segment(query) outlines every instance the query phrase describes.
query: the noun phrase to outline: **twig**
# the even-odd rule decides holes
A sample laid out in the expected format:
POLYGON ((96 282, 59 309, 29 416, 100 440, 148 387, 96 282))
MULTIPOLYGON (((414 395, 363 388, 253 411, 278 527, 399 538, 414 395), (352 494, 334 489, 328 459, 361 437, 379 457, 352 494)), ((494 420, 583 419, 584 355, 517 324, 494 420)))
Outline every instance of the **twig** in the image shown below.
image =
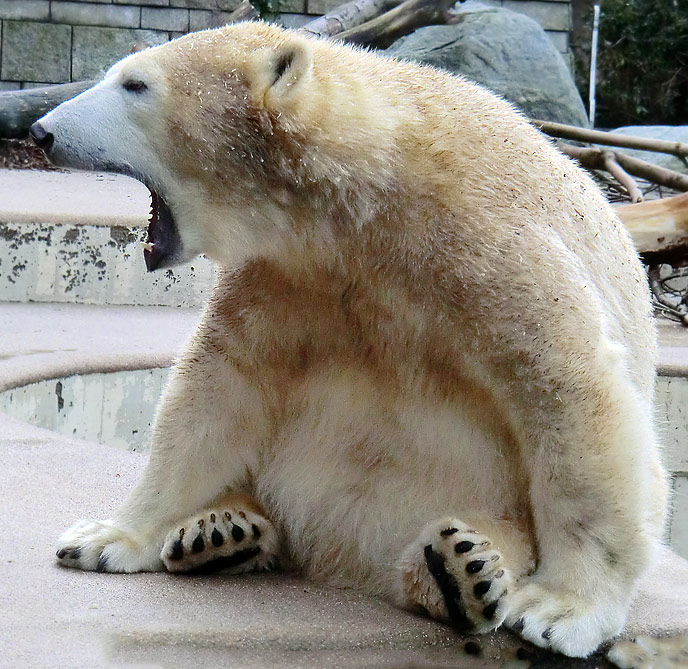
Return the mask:
POLYGON ((638 203, 643 201, 643 196, 635 181, 619 164, 613 151, 605 151, 603 154, 603 162, 605 170, 609 172, 627 191, 632 203, 638 203))
POLYGON ((655 312, 661 314, 669 319, 681 322, 684 326, 688 326, 688 310, 686 307, 686 301, 687 297, 684 290, 680 293, 666 285, 671 279, 681 278, 685 275, 680 271, 662 279, 660 276, 660 269, 656 264, 648 269, 648 276, 655 312))
POLYGON ((531 124, 552 137, 610 146, 670 154, 680 158, 688 158, 688 144, 684 143, 640 137, 587 129, 574 126, 539 120, 530 120, 531 124))

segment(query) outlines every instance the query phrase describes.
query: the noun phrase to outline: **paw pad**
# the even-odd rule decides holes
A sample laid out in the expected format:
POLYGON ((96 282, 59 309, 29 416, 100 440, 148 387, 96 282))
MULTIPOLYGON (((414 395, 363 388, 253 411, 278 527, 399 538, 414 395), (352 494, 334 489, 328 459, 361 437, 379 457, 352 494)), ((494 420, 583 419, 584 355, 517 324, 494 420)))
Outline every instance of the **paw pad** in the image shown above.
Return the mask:
MULTIPOLYGON (((488 538, 457 520, 448 523, 432 524, 426 527, 418 541, 423 542, 422 557, 426 572, 434 582, 430 586, 418 588, 414 601, 428 610, 433 616, 448 619, 460 630, 480 633, 494 629, 502 623, 507 613, 507 590, 511 580, 509 572, 503 565, 503 558, 488 538)), ((420 570, 417 578, 424 579, 423 574, 420 570)))
POLYGON ((457 554, 465 553, 471 550, 475 545, 473 542, 465 540, 461 542, 456 545, 454 549, 457 554))
POLYGON ((181 539, 178 539, 172 546, 168 556, 170 560, 177 561, 182 559, 184 554, 183 544, 181 539))
POLYGON ((485 563, 485 560, 476 560, 469 562, 466 566, 466 572, 470 574, 475 574, 481 571, 485 563))
POLYGON ((481 581, 475 584, 473 591, 476 598, 481 599, 489 590, 492 584, 492 581, 487 580, 485 581, 481 581))
POLYGON ((271 524, 263 517, 251 512, 228 510, 219 511, 213 510, 187 520, 182 527, 169 533, 162 550, 161 558, 167 569, 172 572, 205 572, 229 569, 242 571, 253 568, 261 568, 276 561, 276 557, 272 552, 276 550, 276 534, 271 524), (187 527, 194 527, 194 533, 188 531, 187 527))

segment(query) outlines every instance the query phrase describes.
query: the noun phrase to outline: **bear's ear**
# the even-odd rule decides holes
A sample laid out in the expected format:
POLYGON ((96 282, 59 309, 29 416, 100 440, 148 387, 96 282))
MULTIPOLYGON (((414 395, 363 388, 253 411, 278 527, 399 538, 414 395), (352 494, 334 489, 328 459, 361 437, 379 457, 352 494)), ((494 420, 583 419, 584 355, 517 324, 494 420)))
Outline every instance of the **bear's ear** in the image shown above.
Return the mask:
POLYGON ((256 102, 269 109, 280 109, 288 106, 298 98, 299 92, 310 79, 312 68, 312 52, 307 39, 295 37, 286 41, 277 48, 261 49, 253 64, 252 80, 251 85, 256 102))

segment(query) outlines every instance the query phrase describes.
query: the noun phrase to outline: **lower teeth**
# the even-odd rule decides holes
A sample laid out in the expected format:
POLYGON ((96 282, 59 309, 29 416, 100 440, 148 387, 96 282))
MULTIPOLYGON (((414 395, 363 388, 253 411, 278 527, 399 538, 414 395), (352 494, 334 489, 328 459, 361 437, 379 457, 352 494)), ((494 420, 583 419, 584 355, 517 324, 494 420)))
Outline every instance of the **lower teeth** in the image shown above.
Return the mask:
POLYGON ((152 252, 154 247, 154 244, 149 242, 141 242, 142 247, 145 251, 152 252))

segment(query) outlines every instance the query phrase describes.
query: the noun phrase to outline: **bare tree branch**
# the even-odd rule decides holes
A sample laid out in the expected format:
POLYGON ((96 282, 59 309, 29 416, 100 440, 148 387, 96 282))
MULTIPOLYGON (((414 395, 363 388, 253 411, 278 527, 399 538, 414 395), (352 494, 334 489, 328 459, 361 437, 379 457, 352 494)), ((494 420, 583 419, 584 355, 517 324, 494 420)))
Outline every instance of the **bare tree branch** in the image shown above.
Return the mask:
POLYGON ((320 38, 329 38, 362 24, 374 18, 400 4, 401 0, 354 0, 336 8, 330 12, 311 21, 302 26, 299 31, 320 38))
POLYGON ((643 196, 635 181, 619 164, 616 159, 614 152, 608 151, 603 152, 603 161, 604 167, 626 190, 630 198, 632 203, 638 203, 643 201, 643 196))
POLYGON ((260 14, 252 4, 247 0, 242 0, 239 6, 231 12, 227 23, 231 23, 246 20, 255 20, 260 18, 260 14))
POLYGON ((640 137, 587 129, 574 126, 539 120, 531 120, 530 123, 546 134, 556 138, 566 139, 589 143, 670 154, 680 158, 688 158, 688 144, 684 143, 640 137))
POLYGON ((617 163, 629 174, 678 191, 688 191, 688 176, 668 169, 657 166, 645 161, 631 157, 619 152, 610 152, 597 148, 587 148, 576 146, 563 142, 557 142, 557 146, 562 152, 578 161, 584 168, 596 170, 607 170, 605 163, 605 154, 612 153, 617 163))
POLYGON ((361 45, 373 45, 379 48, 386 48, 399 38, 404 36, 423 26, 441 24, 456 23, 459 15, 449 11, 456 4, 456 0, 405 0, 402 4, 363 24, 337 34, 335 39, 361 45))

